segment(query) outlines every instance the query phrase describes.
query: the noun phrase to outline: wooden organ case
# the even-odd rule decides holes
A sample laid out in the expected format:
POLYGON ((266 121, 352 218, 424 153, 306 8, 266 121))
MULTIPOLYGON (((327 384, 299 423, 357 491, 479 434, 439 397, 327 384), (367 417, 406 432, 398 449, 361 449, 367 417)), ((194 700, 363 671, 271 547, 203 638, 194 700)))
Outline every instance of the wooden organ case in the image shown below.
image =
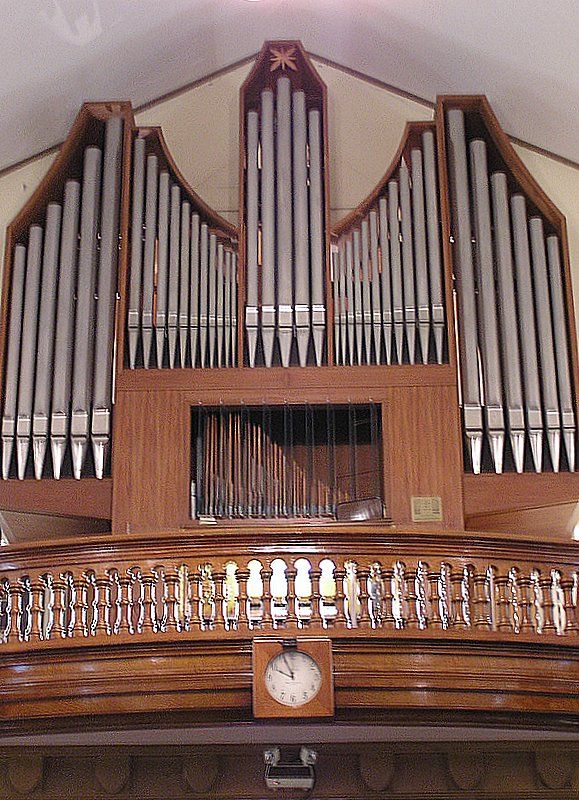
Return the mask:
MULTIPOLYGON (((522 165, 483 97, 442 97, 431 122, 409 123, 392 164, 373 192, 346 218, 330 227, 327 91, 299 42, 266 42, 240 92, 240 226, 234 226, 210 209, 184 180, 158 128, 137 128, 129 103, 86 104, 45 180, 8 230, 2 300, 3 450, 0 507, 12 511, 110 520, 110 536, 53 542, 43 557, 15 543, 1 562, 0 633, 8 676, 20 652, 56 640, 63 653, 69 641, 116 641, 126 650, 139 642, 190 641, 200 649, 174 654, 197 676, 172 709, 220 708, 201 685, 195 659, 236 676, 222 707, 247 708, 247 651, 217 650, 217 643, 248 641, 256 634, 330 636, 335 644, 337 707, 420 707, 426 681, 435 693, 431 706, 490 711, 493 703, 477 692, 477 646, 496 659, 496 676, 515 655, 495 649, 519 639, 530 653, 546 640, 552 665, 576 652, 578 571, 568 528, 579 494, 575 470, 577 358, 565 221, 522 165), (373 673, 388 641, 399 635, 405 644, 395 663, 406 666, 423 651, 437 673, 402 686, 390 675, 373 673), (446 657, 435 645, 462 638, 471 648, 460 663, 476 677, 438 693, 446 657)), ((517 699, 519 688, 509 687, 504 708, 569 714, 574 701, 564 676, 561 691, 517 699)), ((154 711, 167 697, 160 689, 135 703, 140 711, 154 711)), ((113 691, 90 707, 103 714, 118 711, 113 691)), ((30 715, 44 714, 41 701, 30 700, 30 715)), ((530 660, 529 679, 540 680, 540 668, 530 660)))

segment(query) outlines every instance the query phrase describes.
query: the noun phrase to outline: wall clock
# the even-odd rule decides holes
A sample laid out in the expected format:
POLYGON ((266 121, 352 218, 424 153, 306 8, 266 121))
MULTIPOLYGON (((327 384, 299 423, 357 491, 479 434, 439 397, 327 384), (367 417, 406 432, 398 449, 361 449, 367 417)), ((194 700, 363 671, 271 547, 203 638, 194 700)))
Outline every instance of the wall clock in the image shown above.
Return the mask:
POLYGON ((327 639, 286 639, 255 638, 253 642, 253 712, 255 717, 313 717, 332 716, 334 712, 333 679, 331 641, 327 639))

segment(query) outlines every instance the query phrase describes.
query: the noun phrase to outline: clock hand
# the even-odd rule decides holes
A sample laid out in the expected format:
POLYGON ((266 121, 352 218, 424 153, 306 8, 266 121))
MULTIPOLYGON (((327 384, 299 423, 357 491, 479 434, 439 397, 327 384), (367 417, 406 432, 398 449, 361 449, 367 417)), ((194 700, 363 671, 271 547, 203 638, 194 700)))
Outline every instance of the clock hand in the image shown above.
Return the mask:
POLYGON ((283 660, 286 667, 289 670, 291 674, 291 680, 294 680, 294 673, 290 665, 287 660, 287 656, 284 652, 283 656, 283 660))
POLYGON ((290 673, 285 672, 280 669, 276 667, 276 671, 286 677, 293 679, 293 674, 288 674, 290 673))

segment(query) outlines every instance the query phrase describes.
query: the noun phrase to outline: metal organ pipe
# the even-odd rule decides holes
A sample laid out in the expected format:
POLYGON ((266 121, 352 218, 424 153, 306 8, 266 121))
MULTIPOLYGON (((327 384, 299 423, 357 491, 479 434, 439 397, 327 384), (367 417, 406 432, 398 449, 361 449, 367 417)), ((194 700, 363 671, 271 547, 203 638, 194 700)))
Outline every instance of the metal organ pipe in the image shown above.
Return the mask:
POLYGON ((60 478, 68 440, 70 419, 70 402, 72 379, 73 337, 75 304, 74 299, 76 286, 81 187, 79 182, 71 180, 66 182, 62 219, 62 226, 56 319, 56 332, 54 350, 54 373, 59 379, 53 381, 50 435, 53 472, 55 479, 60 478))
POLYGON ((447 112, 448 147, 454 247, 454 263, 459 299, 459 350, 465 432, 471 443, 472 467, 475 472, 481 471, 480 451, 483 437, 491 454, 492 469, 498 473, 502 472, 504 441, 507 433, 514 467, 517 472, 525 471, 525 445, 528 441, 534 471, 543 471, 543 440, 546 431, 550 468, 557 473, 564 463, 571 472, 575 469, 576 428, 570 370, 568 337, 559 242, 557 235, 545 233, 545 220, 535 209, 530 217, 525 197, 519 193, 510 193, 510 180, 505 172, 497 171, 488 177, 487 156, 491 160, 490 145, 482 138, 470 138, 464 111, 450 108, 447 112), (561 462, 561 441, 563 437, 566 459, 561 462), (468 190, 468 166, 472 186, 468 190), (485 425, 481 418, 484 407, 485 425))
POLYGON ((246 115, 245 190, 246 297, 245 326, 249 367, 255 366, 257 352, 269 368, 278 358, 282 366, 288 367, 294 358, 302 367, 311 362, 322 365, 325 337, 325 252, 322 156, 322 127, 320 110, 309 107, 311 101, 303 90, 292 91, 292 81, 284 74, 276 80, 273 89, 261 90, 257 102, 258 108, 249 110, 246 115))
POLYGON ((90 475, 102 478, 105 474, 107 450, 111 434, 113 369, 123 143, 123 118, 114 115, 104 123, 104 149, 93 145, 84 148, 82 165, 82 180, 65 180, 62 199, 47 203, 44 226, 34 224, 22 234, 27 243, 16 243, 13 255, 8 349, 5 377, 2 435, 3 445, 2 470, 4 480, 15 474, 22 480, 29 474, 29 450, 32 442, 32 470, 36 479, 42 479, 48 472, 47 453, 50 445, 53 478, 60 479, 71 467, 75 479, 90 475), (90 464, 85 464, 90 439, 92 443, 93 457, 90 464), (13 469, 14 439, 16 443, 16 463, 13 469), (70 442, 70 462, 66 457, 70 442))

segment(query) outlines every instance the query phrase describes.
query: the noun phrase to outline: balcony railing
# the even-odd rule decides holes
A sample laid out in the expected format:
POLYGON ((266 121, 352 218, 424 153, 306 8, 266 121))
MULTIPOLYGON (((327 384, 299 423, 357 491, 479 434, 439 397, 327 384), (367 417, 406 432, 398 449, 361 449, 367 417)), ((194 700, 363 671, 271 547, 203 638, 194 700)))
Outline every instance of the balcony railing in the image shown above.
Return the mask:
POLYGON ((398 536, 398 542, 355 549, 348 555, 341 546, 332 554, 328 541, 315 555, 310 547, 256 548, 255 557, 218 548, 214 555, 192 543, 180 547, 179 538, 163 539, 158 559, 154 557, 154 542, 143 546, 128 540, 115 542, 118 558, 108 555, 101 544, 95 548, 93 560, 86 560, 87 542, 83 546, 85 563, 78 563, 81 554, 71 547, 68 559, 56 564, 53 558, 33 554, 34 569, 8 562, 0 574, 0 638, 3 648, 14 651, 144 640, 151 637, 218 638, 248 638, 270 632, 299 631, 299 635, 404 637, 409 636, 457 639, 533 639, 577 636, 579 574, 567 557, 554 562, 517 544, 515 557, 507 560, 503 551, 493 552, 488 542, 478 547, 469 541, 468 556, 459 556, 460 542, 455 539, 446 558, 443 537, 421 557, 398 536))

